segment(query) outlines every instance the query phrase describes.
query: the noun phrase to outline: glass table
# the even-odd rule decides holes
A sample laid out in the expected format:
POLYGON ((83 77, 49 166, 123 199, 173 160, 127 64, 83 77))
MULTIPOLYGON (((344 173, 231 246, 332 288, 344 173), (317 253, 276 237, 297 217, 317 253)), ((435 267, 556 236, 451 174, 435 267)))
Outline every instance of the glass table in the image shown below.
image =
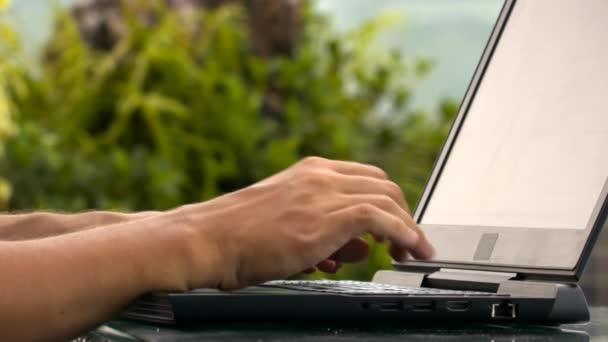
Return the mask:
POLYGON ((380 323, 376 322, 362 323, 317 322, 301 323, 211 323, 185 329, 180 329, 121 320, 110 322, 76 341, 81 342, 132 342, 137 341, 156 342, 225 340, 230 341, 238 340, 265 341, 307 341, 311 340, 332 341, 459 341, 593 341, 608 341, 608 307, 596 307, 591 309, 591 322, 586 324, 564 325, 558 327, 531 325, 465 324, 436 323, 424 325, 417 323, 380 323))

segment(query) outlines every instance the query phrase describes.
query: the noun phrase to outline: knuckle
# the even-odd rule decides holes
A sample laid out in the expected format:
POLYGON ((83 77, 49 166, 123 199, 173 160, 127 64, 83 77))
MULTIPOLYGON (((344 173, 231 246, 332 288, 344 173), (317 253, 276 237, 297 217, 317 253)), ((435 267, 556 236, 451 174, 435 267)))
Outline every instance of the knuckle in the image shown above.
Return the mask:
POLYGON ((377 199, 379 206, 385 209, 390 209, 396 206, 395 200, 391 197, 387 195, 379 195, 377 198, 377 199))
POLYGON ((310 156, 303 158, 301 161, 302 164, 307 165, 318 165, 323 163, 328 160, 324 158, 316 156, 310 156))
POLYGON ((371 220, 377 211, 376 207, 370 203, 363 203, 359 204, 353 208, 353 214, 355 219, 359 221, 363 221, 367 222, 371 220))
POLYGON ((389 177, 387 173, 381 168, 376 166, 370 165, 370 169, 379 177, 385 179, 389 179, 389 177))
POLYGON ((315 188, 328 188, 331 184, 331 176, 323 171, 313 170, 308 172, 302 177, 302 181, 305 186, 315 188))
POLYGON ((400 186, 397 184, 391 181, 387 181, 387 189, 390 196, 394 198, 403 198, 403 192, 400 186))
POLYGON ((404 221, 394 216, 390 216, 388 219, 387 225, 385 228, 389 231, 402 231, 407 228, 407 226, 404 222, 404 221))

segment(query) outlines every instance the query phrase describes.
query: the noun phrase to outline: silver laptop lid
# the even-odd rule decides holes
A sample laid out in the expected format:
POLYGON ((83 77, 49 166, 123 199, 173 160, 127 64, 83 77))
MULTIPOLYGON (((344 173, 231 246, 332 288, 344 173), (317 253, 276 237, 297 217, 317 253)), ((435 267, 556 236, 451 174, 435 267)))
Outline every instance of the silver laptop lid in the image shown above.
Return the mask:
POLYGON ((525 274, 543 274, 579 277, 594 240, 605 220, 608 189, 608 19, 608 0, 520 0, 507 1, 462 106, 419 204, 415 216, 437 248, 436 260, 430 263, 412 263, 445 267, 516 271, 525 274))

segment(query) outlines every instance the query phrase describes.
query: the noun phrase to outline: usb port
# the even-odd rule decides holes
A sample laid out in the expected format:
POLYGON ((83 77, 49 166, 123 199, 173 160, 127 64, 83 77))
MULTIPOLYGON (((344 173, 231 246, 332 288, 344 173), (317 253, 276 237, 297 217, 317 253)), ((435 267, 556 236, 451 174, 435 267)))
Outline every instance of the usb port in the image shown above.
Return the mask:
POLYGON ((503 301, 503 302, 492 304, 492 308, 491 317, 494 319, 513 319, 517 317, 517 304, 514 304, 508 301, 503 301))
POLYGON ((412 305, 412 311, 417 312, 430 312, 434 311, 435 307, 435 303, 433 302, 419 302, 421 303, 416 303, 412 305))
POLYGON ((470 302, 468 301, 449 301, 446 303, 446 307, 448 311, 461 312, 465 312, 469 310, 470 306, 470 302))
POLYGON ((396 302, 385 302, 380 304, 380 311, 403 311, 403 303, 399 301, 394 301, 396 302))

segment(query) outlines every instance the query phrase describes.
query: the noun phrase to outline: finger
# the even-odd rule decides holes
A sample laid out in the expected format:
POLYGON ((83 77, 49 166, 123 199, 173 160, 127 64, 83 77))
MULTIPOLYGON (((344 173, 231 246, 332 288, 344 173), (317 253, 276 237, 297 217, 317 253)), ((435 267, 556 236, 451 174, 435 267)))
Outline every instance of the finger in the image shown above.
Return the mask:
POLYGON ((358 262, 366 258, 369 253, 369 247, 367 242, 361 238, 357 237, 350 240, 341 248, 330 256, 329 260, 330 259, 336 262, 345 262, 349 263, 358 262))
POLYGON ((419 234, 420 238, 419 248, 414 249, 407 251, 415 258, 421 260, 429 260, 433 258, 435 254, 435 250, 432 244, 428 240, 424 234, 420 232, 419 234))
POLYGON ((411 215, 411 212, 409 206, 406 201, 401 188, 395 183, 388 180, 355 175, 341 175, 336 178, 335 185, 339 191, 345 194, 369 194, 386 195, 390 197, 404 209, 407 213, 411 215))
POLYGON ((405 250, 401 248, 400 249, 397 245, 391 244, 389 248, 389 253, 390 255, 395 261, 400 262, 404 262, 408 259, 409 253, 405 250))
MULTIPOLYGON (((327 217, 330 225, 336 227, 336 229, 331 229, 325 234, 340 234, 341 236, 347 236, 349 240, 362 234, 368 232, 374 235, 387 237, 392 243, 401 248, 409 250, 414 250, 421 247, 418 246, 419 236, 416 231, 408 227, 402 219, 368 202, 359 203, 330 213, 327 217)), ((337 238, 334 235, 326 238, 337 238)))
POLYGON ((383 210, 387 211, 394 215, 399 217, 406 213, 393 199, 386 195, 380 194, 337 194, 333 201, 329 201, 326 203, 321 203, 322 208, 327 214, 342 209, 362 204, 372 204, 383 210))
POLYGON ((335 261, 334 260, 333 264, 328 263, 322 268, 318 268, 321 270, 326 273, 334 274, 341 268, 342 264, 342 263, 335 261))
POLYGON ((326 167, 338 173, 349 175, 355 175, 366 176, 381 179, 388 179, 386 172, 380 168, 375 166, 356 162, 327 159, 316 157, 311 157, 306 159, 307 162, 320 166, 326 167))
MULTIPOLYGON (((407 212, 402 208, 390 197, 383 195, 349 195, 339 204, 335 204, 334 208, 336 208, 340 205, 349 206, 355 206, 362 203, 369 203, 395 216, 404 222, 407 227, 412 230, 415 231, 419 238, 417 244, 417 248, 410 250, 411 254, 417 259, 422 259, 424 260, 432 258, 434 254, 434 249, 424 233, 407 212)), ((370 232, 377 240, 378 238, 374 232, 370 232)))
POLYGON ((409 214, 407 214, 402 217, 406 222, 407 225, 415 230, 418 234, 420 238, 420 242, 421 248, 419 249, 410 251, 412 255, 417 259, 426 260, 431 259, 435 254, 435 250, 433 246, 428 239, 425 233, 409 214))
POLYGON ((301 272, 307 274, 311 274, 315 272, 316 271, 316 267, 310 267, 305 269, 301 272))
POLYGON ((322 261, 317 264, 317 268, 322 271, 328 273, 334 273, 336 269, 336 262, 332 260, 327 259, 322 261))

